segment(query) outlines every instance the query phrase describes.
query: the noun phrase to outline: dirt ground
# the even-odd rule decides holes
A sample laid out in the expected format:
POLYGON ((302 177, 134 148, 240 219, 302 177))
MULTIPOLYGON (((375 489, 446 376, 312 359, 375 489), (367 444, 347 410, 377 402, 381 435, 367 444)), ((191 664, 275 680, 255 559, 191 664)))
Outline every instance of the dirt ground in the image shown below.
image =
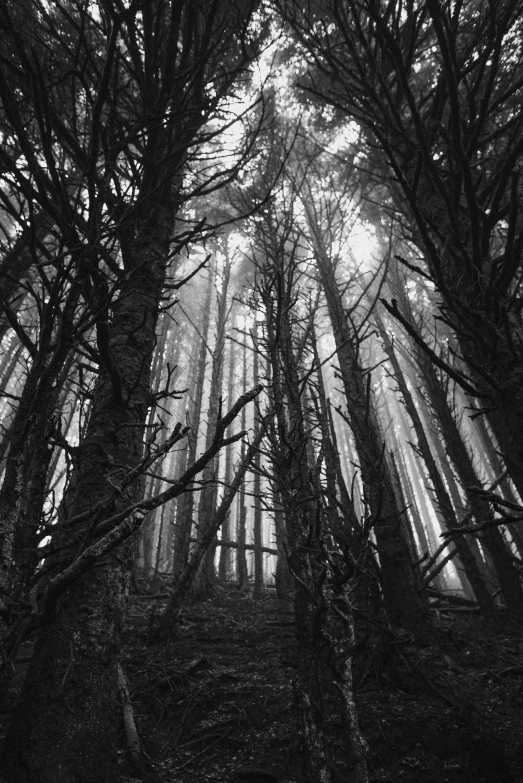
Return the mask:
MULTIPOLYGON (((254 769, 273 774, 280 783, 301 783, 301 749, 292 705, 295 651, 292 603, 278 600, 270 589, 264 599, 255 601, 232 587, 218 590, 214 599, 186 606, 169 645, 152 641, 149 630, 167 598, 130 595, 123 666, 128 677, 138 730, 150 762, 141 775, 129 769, 125 754, 125 738, 122 731, 122 771, 127 781, 140 780, 150 783, 227 783, 240 780, 262 783, 264 776, 249 775, 254 769)), ((436 611, 437 638, 423 644, 407 636, 389 637, 361 629, 366 639, 355 658, 356 694, 362 730, 369 745, 370 781, 403 781, 407 783, 523 783, 523 631, 509 623, 502 627, 487 622, 473 612, 436 611)), ((339 783, 350 781, 340 718, 332 694, 324 693, 329 711, 327 730, 333 750, 333 767, 339 783)))

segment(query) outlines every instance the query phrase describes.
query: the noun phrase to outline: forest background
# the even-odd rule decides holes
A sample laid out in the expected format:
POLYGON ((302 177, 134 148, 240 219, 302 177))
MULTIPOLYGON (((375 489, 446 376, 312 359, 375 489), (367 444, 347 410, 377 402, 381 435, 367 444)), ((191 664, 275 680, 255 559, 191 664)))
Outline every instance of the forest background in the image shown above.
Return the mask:
POLYGON ((334 780, 321 704, 326 671, 342 714, 348 766, 355 783, 368 780, 367 745, 359 728, 351 661, 363 638, 357 626, 362 621, 375 632, 427 643, 437 632, 434 609, 445 595, 458 607, 473 607, 487 623, 516 625, 523 620, 523 399, 522 266, 522 3, 515 0, 329 0, 325 3, 241 0, 17 1, 0 7, 0 273, 1 399, 0 582, 1 690, 9 693, 22 652, 30 648, 30 662, 4 744, 1 772, 8 781, 80 781, 117 780, 122 630, 128 589, 153 592, 168 583, 169 599, 150 634, 168 641, 187 598, 202 598, 229 581, 261 598, 270 584, 282 598, 292 596, 297 639, 296 708, 303 744, 303 780, 334 780))

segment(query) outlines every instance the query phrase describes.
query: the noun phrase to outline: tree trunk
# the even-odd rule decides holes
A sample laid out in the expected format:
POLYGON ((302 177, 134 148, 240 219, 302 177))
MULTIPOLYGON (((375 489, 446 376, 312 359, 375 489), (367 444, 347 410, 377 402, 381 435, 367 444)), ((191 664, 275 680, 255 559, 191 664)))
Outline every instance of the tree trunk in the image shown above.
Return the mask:
MULTIPOLYGON (((214 348, 212 352, 212 366, 207 416, 207 426, 205 448, 206 450, 212 440, 215 424, 220 415, 221 397, 223 374, 223 365, 225 342, 225 331, 228 314, 228 289, 230 278, 230 262, 227 250, 227 240, 225 240, 225 261, 223 271, 222 286, 217 296, 216 336, 214 348)), ((217 483, 219 454, 214 461, 210 462, 205 468, 202 475, 202 487, 199 500, 197 537, 204 531, 212 518, 216 507, 217 495, 217 483)), ((215 547, 207 547, 206 555, 201 568, 193 586, 193 594, 198 597, 205 597, 210 594, 216 581, 216 576, 214 563, 215 547)))
MULTIPOLYGON (((203 308, 203 318, 200 329, 200 342, 198 352, 195 381, 190 396, 188 423, 191 428, 188 435, 188 444, 186 460, 186 467, 194 463, 197 453, 198 433, 201 421, 207 350, 207 343, 210 321, 210 310, 212 291, 212 275, 209 273, 203 308)), ((173 560, 173 580, 175 585, 187 563, 189 553, 191 529, 193 522, 193 495, 190 491, 183 494, 177 499, 175 517, 176 521, 173 560)))
MULTIPOLYGON (((469 492, 467 488, 476 486, 480 484, 470 456, 449 405, 445 390, 442 386, 434 367, 426 355, 419 349, 417 355, 418 365, 429 400, 441 424, 442 434, 446 445, 447 453, 455 467, 461 483, 466 492, 470 510, 478 523, 489 518, 489 505, 473 492, 469 492)), ((514 566, 513 560, 498 528, 489 528, 481 533, 480 539, 491 557, 508 611, 514 618, 523 619, 523 590, 519 575, 514 566)), ((410 306, 404 295, 401 303, 405 309, 410 306)), ((407 319, 412 320, 412 315, 410 308, 405 311, 407 319)), ((458 547, 459 539, 455 540, 458 547)), ((478 596, 475 587, 474 592, 478 596)))
MULTIPOLYGON (((253 526, 254 562, 254 572, 253 599, 261 599, 264 595, 264 562, 262 549, 263 543, 263 527, 261 491, 261 455, 259 451, 254 455, 253 462, 254 473, 253 478, 253 503, 254 507, 253 526)), ((254 333, 254 352, 253 375, 255 386, 259 383, 260 376, 259 365, 259 361, 258 326, 256 321, 254 333)), ((259 427, 261 423, 257 422, 256 426, 259 427)))
POLYGON ((28 583, 40 558, 37 547, 42 537, 40 532, 48 471, 52 454, 51 438, 56 434, 53 420, 65 380, 75 357, 71 349, 72 324, 80 293, 80 282, 76 281, 72 286, 64 306, 55 350, 51 352, 47 343, 55 325, 52 311, 42 318, 46 325, 41 326, 42 339, 40 348, 35 355, 23 389, 12 425, 9 449, 0 497, 0 628, 2 635, 21 606, 17 603, 27 601, 28 583))
POLYGON ((471 6, 426 2, 416 25, 399 13, 393 15, 391 6, 369 0, 341 5, 335 0, 320 5, 278 2, 278 7, 323 75, 320 87, 313 81, 314 92, 360 125, 369 143, 369 157, 383 175, 382 182, 402 217, 403 227, 412 226, 411 238, 425 253, 430 275, 443 300, 442 317, 457 335, 462 355, 474 377, 500 447, 519 493, 523 496, 523 334, 519 288, 522 213, 519 172, 523 149, 513 141, 522 137, 523 111, 514 107, 510 83, 522 77, 519 63, 516 78, 510 57, 518 34, 520 4, 482 4, 471 6), (430 89, 424 82, 427 41, 431 40, 430 89), (501 118, 495 132, 495 153, 492 146, 492 116, 501 118))
MULTIPOLYGON (((246 542, 246 533, 247 511, 245 494, 241 491, 238 498, 237 515, 237 540, 238 544, 237 559, 238 584, 241 591, 248 589, 249 581, 245 546, 246 542)), ((245 344, 243 350, 243 390, 247 389, 247 349, 245 344)), ((241 427, 242 431, 246 429, 246 412, 244 408, 242 412, 241 427)), ((243 482, 243 487, 245 490, 245 482, 243 482)))
MULTIPOLYGON (((2 420, 0 426, 0 476, 3 471, 4 467, 2 463, 5 461, 9 446, 16 416, 17 405, 15 400, 6 399, 2 413, 2 420), (9 412, 5 411, 7 406, 9 406, 9 412)), ((13 374, 14 369, 18 365, 23 348, 22 343, 15 341, 11 344, 9 354, 6 350, 2 375, 0 382, 0 388, 2 392, 7 391, 8 386, 13 374)), ((14 388, 10 393, 16 394, 18 389, 14 388)))
MULTIPOLYGON (((30 278, 33 272, 32 267, 35 261, 35 249, 46 237, 52 230, 52 221, 45 211, 40 211, 34 215, 30 224, 25 226, 10 249, 4 256, 0 264, 0 288, 3 300, 9 307, 12 312, 16 315, 27 293, 22 287, 23 280, 30 278)), ((4 313, 0 313, 0 341, 9 328, 9 322, 4 313)))
POLYGON ((280 496, 273 482, 272 487, 272 493, 274 513, 274 521, 277 550, 278 552, 276 565, 275 578, 276 594, 279 599, 289 599, 292 594, 294 586, 293 578, 288 566, 285 549, 287 536, 285 526, 285 517, 280 496))
MULTIPOLYGON (((232 570, 231 557, 227 547, 222 545, 220 551, 218 572, 220 581, 224 583, 229 579, 232 570)), ((229 349, 229 366, 227 394, 227 399, 231 400, 234 394, 235 376, 235 362, 236 356, 234 343, 230 340, 229 349)), ((233 443, 226 448, 225 460, 224 483, 228 486, 232 477, 233 443)), ((231 517, 229 513, 226 517, 222 526, 222 540, 229 541, 232 537, 231 517)), ((235 329, 236 319, 236 312, 233 308, 231 326, 233 331, 235 329)))
POLYGON ((333 267, 323 243, 320 230, 310 209, 306 208, 315 251, 315 258, 326 300, 336 346, 340 372, 346 399, 348 419, 355 439, 366 496, 372 516, 372 525, 376 538, 379 554, 384 606, 390 622, 413 631, 417 630, 428 621, 427 612, 418 592, 410 564, 411 559, 408 544, 401 530, 401 514, 396 502, 390 476, 387 471, 382 440, 376 426, 376 419, 371 409, 373 404, 368 379, 358 360, 357 337, 347 323, 342 299, 333 267))
MULTIPOLYGON (((2 756, 4 774, 22 777, 30 783, 98 783, 101 769, 107 782, 118 779, 115 750, 118 740, 118 709, 117 669, 125 596, 134 547, 131 539, 102 559, 94 569, 73 582, 58 599, 46 627, 40 632, 26 679, 20 705, 15 712, 6 740, 2 756)), ((69 519, 89 511, 97 501, 105 499, 108 493, 108 479, 115 483, 142 458, 143 432, 150 398, 149 363, 155 344, 156 313, 164 276, 173 216, 168 189, 157 193, 154 209, 144 219, 133 248, 132 267, 113 306, 114 315, 110 330, 108 347, 113 365, 101 368, 86 436, 81 448, 73 495, 65 501, 64 517, 69 519)), ((61 559, 75 555, 78 540, 89 534, 87 527, 80 531, 57 531, 52 540, 65 547, 61 559)), ((126 488, 115 501, 116 510, 140 498, 140 481, 126 488)))
MULTIPOLYGON (((385 350, 393 368, 395 378, 404 401, 406 409, 411 419, 416 437, 416 447, 425 463, 446 530, 460 526, 460 524, 433 455, 419 414, 409 389, 401 367, 396 355, 392 342, 377 311, 374 316, 385 350)), ((489 591, 485 580, 467 542, 462 537, 455 540, 456 546, 466 574, 474 592, 475 597, 483 611, 491 614, 494 610, 494 603, 489 591)))

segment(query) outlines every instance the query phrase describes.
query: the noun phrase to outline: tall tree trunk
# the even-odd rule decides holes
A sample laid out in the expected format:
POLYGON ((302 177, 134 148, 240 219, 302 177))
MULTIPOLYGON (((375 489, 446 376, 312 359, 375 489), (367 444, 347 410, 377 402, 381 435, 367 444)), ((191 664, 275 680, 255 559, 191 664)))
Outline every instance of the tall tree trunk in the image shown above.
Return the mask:
MULTIPOLYGON (((2 768, 9 777, 24 776, 29 783, 83 783, 99 781, 101 768, 106 781, 119 780, 115 752, 119 731, 117 678, 116 674, 128 577, 135 543, 130 539, 97 563, 97 567, 70 584, 57 599, 45 627, 40 631, 26 679, 20 704, 14 715, 3 749, 2 768)), ((109 494, 108 478, 114 483, 141 460, 143 449, 143 435, 150 398, 149 363, 155 344, 156 317, 173 223, 173 208, 168 187, 159 190, 148 214, 144 214, 134 243, 127 276, 114 303, 107 348, 111 364, 101 367, 86 435, 81 448, 72 496, 67 499, 63 514, 68 519, 86 514, 109 494)), ((58 530, 52 542, 63 546, 61 562, 78 552, 78 541, 89 535, 89 527, 58 530)), ((140 482, 134 482, 117 497, 108 515, 138 499, 141 491, 140 482)))
MULTIPOLYGON (((5 399, 2 420, 0 427, 0 476, 4 467, 2 463, 5 461, 10 442, 16 416, 17 404, 17 400, 5 399), (8 412, 5 410, 8 405, 8 412)), ((2 392, 6 392, 10 381, 13 377, 13 373, 19 362, 23 349, 22 343, 14 341, 10 347, 10 351, 5 353, 0 383, 0 388, 2 392)), ((17 395, 17 389, 15 388, 8 392, 17 395)))
MULTIPOLYGON (((269 212, 260 228, 260 239, 266 259, 260 270, 264 280, 257 288, 266 311, 267 346, 271 367, 271 390, 277 425, 273 437, 272 451, 273 475, 284 509, 287 533, 289 566, 295 578, 294 598, 297 650, 296 700, 303 747, 303 777, 306 783, 331 783, 332 775, 329 760, 329 749, 325 728, 325 711, 322 688, 323 655, 341 653, 338 660, 341 704, 349 732, 347 740, 353 752, 353 773, 358 783, 364 783, 367 779, 364 742, 360 734, 353 702, 351 655, 339 648, 328 630, 332 617, 332 589, 320 587, 326 575, 318 565, 320 553, 330 558, 325 542, 331 537, 322 530, 321 502, 316 481, 310 472, 305 414, 303 408, 303 380, 299 376, 298 361, 295 354, 293 312, 294 297, 293 280, 297 266, 291 216, 280 222, 269 212), (349 713, 356 720, 350 723, 349 713)), ((348 622, 353 623, 352 604, 343 590, 348 622)))
MULTIPOLYGON (((52 227, 52 221, 47 213, 42 210, 32 217, 31 223, 25 226, 10 249, 4 256, 0 264, 0 289, 2 293, 2 300, 16 316, 28 292, 23 289, 22 283, 34 274, 32 267, 35 262, 35 248, 50 234, 52 227)), ((9 328, 9 320, 5 317, 5 311, 0 313, 0 340, 9 328)))
POLYGON ((283 599, 287 599, 291 596, 293 589, 293 578, 288 566, 285 549, 287 537, 285 523, 285 517, 279 493, 273 482, 272 487, 272 492, 275 534, 278 553, 277 558, 275 576, 276 593, 278 598, 283 599))
MULTIPOLYGON (((238 499, 237 514, 237 533, 236 537, 238 542, 237 561, 238 584, 241 591, 248 589, 248 571, 245 546, 246 542, 246 533, 247 511, 246 500, 244 492, 240 492, 238 499)), ((244 393, 247 388, 247 348, 245 343, 243 349, 242 371, 243 379, 242 387, 244 393)), ((244 408, 242 412, 241 425, 242 430, 246 430, 246 412, 244 408)), ((243 482, 243 488, 245 491, 245 479, 243 482)))
POLYGON ((358 123, 369 143, 369 155, 402 218, 402 226, 410 226, 412 240, 425 252, 430 275, 443 300, 442 316, 458 337, 461 353, 471 369, 493 428, 513 480, 523 498, 523 333, 519 295, 523 214, 519 178, 523 149, 513 141, 522 137, 523 113, 506 86, 522 76, 520 63, 515 70, 511 58, 518 34, 521 10, 520 3, 475 5, 432 2, 422 5, 418 25, 390 5, 367 0, 341 4, 333 0, 318 5, 282 2, 276 3, 323 76, 320 86, 313 80, 314 93, 358 123), (429 39, 431 43, 431 89, 423 89, 423 73, 429 39), (496 151, 492 152, 492 116, 503 117, 495 131, 496 151))
MULTIPOLYGON (((194 463, 197 454, 198 434, 201 421, 207 351, 207 343, 210 321, 211 300, 213 287, 211 273, 209 273, 205 295, 202 322, 200 328, 200 340, 197 358, 196 373, 193 387, 190 394, 188 421, 190 427, 185 467, 194 463)), ((188 492, 181 495, 176 502, 175 518, 176 522, 174 540, 173 567, 173 579, 175 584, 187 563, 190 545, 190 537, 193 520, 193 493, 188 492)))
MULTIPOLYGON (((231 572, 231 554, 227 547, 222 545, 220 551, 218 572, 220 581, 225 583, 229 577, 231 572)), ((234 341, 230 341, 229 348, 229 365, 227 393, 227 399, 231 400, 234 395, 236 354, 234 341)), ((226 486, 230 483, 232 476, 233 443, 226 448, 225 461, 224 482, 226 486)), ((232 527, 230 513, 226 517, 222 526, 222 540, 226 541, 231 540, 232 527)), ((236 319, 236 311, 233 307, 232 313, 231 326, 233 331, 235 329, 236 319)))
POLYGON ((401 531, 401 514, 397 505, 391 480, 384 458, 384 447, 381 436, 376 427, 376 418, 371 409, 373 404, 369 380, 359 362, 357 343, 358 338, 347 322, 341 294, 336 279, 334 268, 323 243, 320 229, 311 210, 306 206, 307 215, 315 250, 315 258, 326 300, 336 346, 340 372, 346 399, 348 419, 355 439, 364 487, 372 518, 372 525, 376 538, 380 560, 384 607, 390 622, 413 631, 417 630, 428 621, 427 610, 418 592, 410 563, 411 559, 408 542, 401 531))
MULTIPOLYGON (((416 353, 418 365, 430 403, 438 418, 448 454, 456 470, 467 497, 470 510, 478 523, 489 518, 489 505, 476 494, 467 489, 480 484, 469 453, 462 437, 448 401, 446 393, 432 363, 419 349, 416 353)), ((523 590, 520 579, 509 550, 498 528, 487 528, 480 537, 492 560, 498 581, 509 613, 516 618, 523 619, 523 590)), ((401 298, 402 307, 408 320, 412 323, 413 317, 407 297, 404 294, 401 298)))
MULTIPOLYGON (((478 434, 480 450, 485 453, 487 463, 493 472, 496 484, 501 490, 505 499, 517 504, 519 501, 515 494, 507 468, 503 463, 493 441, 493 437, 487 428, 486 422, 484 416, 480 416, 474 420, 475 429, 478 434)), ((520 553, 520 557, 523 557, 523 522, 519 522, 512 525, 510 531, 511 536, 515 539, 520 553)))
MULTIPOLYGON (((230 278, 230 261, 227 249, 227 240, 225 240, 225 260, 224 264, 221 289, 217 296, 216 336, 214 348, 212 352, 212 366, 207 416, 207 427, 205 445, 206 451, 212 441, 215 425, 220 415, 222 382, 223 378, 223 367, 227 317, 229 313, 228 302, 228 290, 230 278)), ((219 455, 205 467, 202 476, 202 487, 199 500, 197 538, 203 535, 214 514, 217 498, 217 484, 219 455)), ((199 597, 204 597, 210 593, 216 581, 216 576, 214 563, 216 546, 207 547, 206 554, 193 588, 194 594, 199 597)))
POLYGON ((316 413, 322 437, 322 447, 325 463, 325 492, 327 501, 331 531, 341 547, 357 533, 360 526, 342 474, 337 447, 335 440, 336 436, 326 395, 314 324, 311 329, 311 345, 316 366, 316 379, 318 398, 316 413), (338 512, 338 502, 342 510, 341 518, 338 512))
POLYGON ((303 772, 306 783, 330 783, 331 777, 328 762, 328 752, 324 724, 324 708, 320 682, 321 660, 318 626, 314 624, 315 607, 311 592, 307 589, 311 579, 310 559, 312 550, 311 533, 315 526, 316 510, 314 500, 311 496, 303 415, 300 397, 300 384, 293 350, 288 301, 285 296, 282 274, 279 278, 278 305, 273 301, 270 292, 265 292, 266 320, 271 364, 272 392, 277 417, 278 455, 273 458, 274 466, 273 470, 284 509, 287 533, 289 566, 295 578, 294 606, 297 647, 296 699, 300 729, 303 745, 303 772), (285 383, 285 398, 284 402, 283 383, 285 383), (286 370, 282 374, 280 363, 286 370))
POLYGON ((40 345, 32 358, 32 363, 18 405, 11 429, 9 450, 0 497, 0 633, 4 634, 12 619, 12 612, 17 613, 21 607, 19 603, 27 600, 28 583, 40 558, 37 547, 42 537, 40 529, 42 521, 41 517, 45 494, 47 475, 52 454, 51 439, 55 433, 54 419, 62 389, 74 358, 71 348, 71 336, 73 332, 73 322, 80 295, 80 281, 76 280, 71 287, 64 304, 60 326, 56 328, 52 303, 44 308, 40 330, 40 345), (49 342, 54 333, 56 339, 54 351, 49 348, 49 342))
MULTIPOLYGON (((254 507, 253 528, 254 560, 254 573, 253 598, 260 599, 264 596, 264 568, 262 547, 263 545, 263 527, 261 492, 261 453, 257 451, 253 459, 254 476, 253 477, 253 503, 254 507)), ((260 378, 259 361, 258 321, 256 322, 254 332, 254 350, 253 373, 254 385, 258 385, 260 378)), ((256 426, 259 427, 261 423, 257 422, 256 426)))
MULTIPOLYGON (((165 510, 163 506, 152 511, 148 516, 142 528, 143 568, 143 576, 149 588, 154 590, 155 584, 158 574, 157 568, 159 561, 162 538, 159 527, 164 528, 164 523, 165 510)), ((170 338, 171 320, 165 313, 159 324, 157 342, 151 370, 151 383, 153 396, 160 393, 164 368, 167 364, 176 368, 179 359, 181 347, 180 342, 176 342, 172 351, 170 338), (170 359, 166 360, 166 352, 170 359)), ((148 434, 157 426, 162 426, 157 441, 161 448, 167 437, 167 425, 173 416, 174 404, 173 396, 169 396, 160 415, 156 407, 152 405, 148 418, 148 434)), ((162 487, 162 480, 157 476, 147 476, 145 482, 145 495, 153 496, 159 493, 162 487)), ((162 473, 160 465, 170 463, 172 455, 168 454, 156 467, 155 474, 162 473)))
MULTIPOLYGON (((460 523, 456 515, 450 498, 433 455, 419 414, 408 386, 390 338, 378 312, 373 316, 394 372, 394 376, 404 401, 406 409, 411 419, 416 437, 416 447, 425 463, 446 530, 457 527, 460 523)), ((481 573, 479 565, 473 555, 467 542, 461 537, 456 540, 456 545, 460 559, 479 605, 486 612, 494 612, 494 603, 487 586, 485 578, 481 573)))

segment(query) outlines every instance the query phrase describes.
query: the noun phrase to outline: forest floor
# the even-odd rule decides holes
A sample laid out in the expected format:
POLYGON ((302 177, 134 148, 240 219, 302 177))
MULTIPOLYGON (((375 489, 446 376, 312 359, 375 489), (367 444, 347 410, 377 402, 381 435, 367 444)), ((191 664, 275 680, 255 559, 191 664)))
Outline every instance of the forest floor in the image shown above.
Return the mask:
MULTIPOLYGON (((293 687, 295 650, 292 603, 278 600, 272 590, 257 602, 232 587, 219 590, 212 600, 190 604, 183 611, 174 637, 168 645, 152 641, 149 630, 167 598, 130 595, 123 665, 129 682, 137 726, 151 766, 141 775, 127 773, 123 779, 159 783, 231 783, 239 769, 260 769, 273 774, 282 783, 300 783, 300 751, 293 706, 293 687)), ((435 620, 438 629, 436 639, 422 644, 405 635, 384 642, 382 636, 370 636, 355 658, 356 695, 362 730, 368 743, 370 781, 417 783, 523 783, 523 631, 511 624, 501 629, 470 612, 440 611, 435 620)), ((333 707, 328 726, 339 781, 349 783, 340 718, 333 707)), ((122 749, 122 772, 126 771, 125 753, 122 749)))

